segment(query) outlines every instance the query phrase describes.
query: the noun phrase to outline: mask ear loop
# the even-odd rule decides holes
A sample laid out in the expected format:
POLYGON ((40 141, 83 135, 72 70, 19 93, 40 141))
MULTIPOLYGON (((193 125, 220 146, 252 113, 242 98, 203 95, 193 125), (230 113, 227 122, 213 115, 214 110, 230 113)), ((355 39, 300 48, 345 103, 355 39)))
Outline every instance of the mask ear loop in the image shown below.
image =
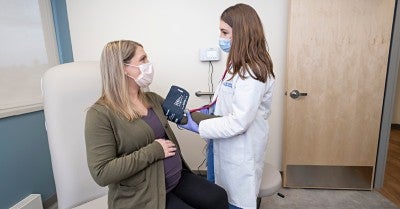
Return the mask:
POLYGON ((131 76, 127 73, 125 73, 126 76, 136 81, 136 78, 135 78, 131 76))
POLYGON ((122 40, 119 40, 118 43, 118 52, 119 60, 123 60, 121 61, 122 63, 122 67, 120 68, 124 71, 124 75, 129 77, 130 78, 135 80, 135 78, 134 78, 127 73, 127 72, 122 69, 124 69, 124 65, 136 67, 138 66, 134 66, 124 62, 123 58, 122 57, 122 40))
MULTIPOLYGON (((127 63, 123 63, 123 65, 125 65, 133 67, 140 68, 139 66, 132 65, 127 63)), ((129 77, 130 78, 131 78, 136 81, 136 79, 128 74, 129 73, 125 72, 125 75, 129 77)))

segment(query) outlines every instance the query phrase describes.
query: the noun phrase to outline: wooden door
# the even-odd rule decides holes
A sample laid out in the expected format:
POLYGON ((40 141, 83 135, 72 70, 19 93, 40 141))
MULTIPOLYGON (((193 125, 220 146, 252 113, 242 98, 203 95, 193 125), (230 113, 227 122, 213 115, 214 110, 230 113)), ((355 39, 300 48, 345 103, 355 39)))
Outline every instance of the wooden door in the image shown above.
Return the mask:
POLYGON ((395 0, 291 0, 289 14, 288 51, 287 67, 284 154, 283 164, 284 176, 284 186, 288 187, 317 188, 346 188, 371 189, 376 157, 387 67, 392 24, 395 0), (294 99, 289 94, 294 94, 293 90, 308 94, 294 99))

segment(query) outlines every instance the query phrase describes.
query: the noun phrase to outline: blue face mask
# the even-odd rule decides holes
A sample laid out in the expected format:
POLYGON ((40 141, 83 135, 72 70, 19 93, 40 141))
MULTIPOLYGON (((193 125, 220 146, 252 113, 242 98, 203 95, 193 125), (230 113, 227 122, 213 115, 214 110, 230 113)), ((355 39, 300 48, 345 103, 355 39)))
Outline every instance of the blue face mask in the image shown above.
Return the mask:
POLYGON ((224 38, 220 38, 219 41, 219 45, 220 47, 223 51, 228 53, 230 51, 231 45, 231 40, 229 39, 224 38))

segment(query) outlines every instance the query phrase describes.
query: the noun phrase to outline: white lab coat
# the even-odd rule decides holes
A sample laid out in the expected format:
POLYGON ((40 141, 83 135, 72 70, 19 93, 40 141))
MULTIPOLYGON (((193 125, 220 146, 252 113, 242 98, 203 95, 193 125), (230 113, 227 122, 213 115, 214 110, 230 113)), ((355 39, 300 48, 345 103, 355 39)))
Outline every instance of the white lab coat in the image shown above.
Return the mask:
POLYGON ((271 111, 272 93, 274 80, 271 76, 265 84, 256 80, 247 75, 248 79, 242 80, 237 74, 233 79, 228 80, 232 75, 228 73, 223 80, 218 85, 214 99, 217 97, 217 101, 214 114, 222 117, 202 121, 199 125, 199 133, 202 138, 209 139, 213 139, 214 147, 214 161, 215 183, 221 186, 227 191, 229 199, 229 203, 244 209, 256 209, 256 200, 260 186, 263 168, 263 162, 268 139, 269 127, 267 121, 271 111))

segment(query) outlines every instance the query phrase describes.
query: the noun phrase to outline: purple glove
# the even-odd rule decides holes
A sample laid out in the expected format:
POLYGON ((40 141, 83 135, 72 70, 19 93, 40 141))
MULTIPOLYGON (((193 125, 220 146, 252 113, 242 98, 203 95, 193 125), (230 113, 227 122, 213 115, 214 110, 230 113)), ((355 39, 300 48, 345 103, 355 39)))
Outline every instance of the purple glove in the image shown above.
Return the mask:
POLYGON ((209 109, 207 108, 203 108, 199 110, 200 113, 208 115, 209 113, 209 109))
POLYGON ((215 108, 215 103, 210 106, 211 105, 205 105, 201 107, 199 111, 200 113, 208 115, 213 113, 215 108))
POLYGON ((199 125, 194 121, 193 120, 189 111, 185 111, 185 113, 187 117, 187 123, 183 125, 178 125, 178 127, 188 130, 192 131, 193 132, 197 133, 199 132, 198 128, 199 130, 199 125))

